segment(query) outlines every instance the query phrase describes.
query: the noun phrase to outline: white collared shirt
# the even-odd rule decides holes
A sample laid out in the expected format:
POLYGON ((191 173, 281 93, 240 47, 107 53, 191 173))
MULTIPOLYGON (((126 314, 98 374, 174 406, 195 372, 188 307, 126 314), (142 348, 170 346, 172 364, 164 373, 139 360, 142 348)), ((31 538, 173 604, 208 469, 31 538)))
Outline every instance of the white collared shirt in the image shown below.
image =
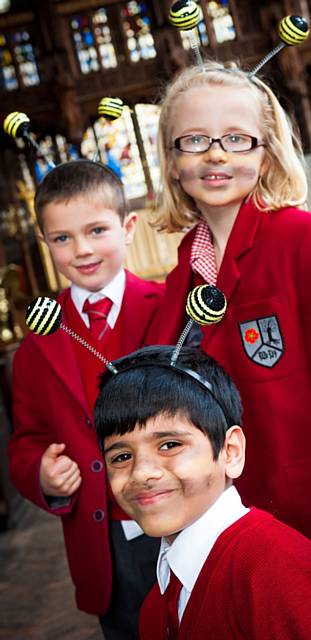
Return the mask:
POLYGON ((121 269, 115 277, 104 287, 100 291, 93 292, 73 284, 71 286, 71 294, 72 300, 77 310, 87 327, 89 327, 89 318, 87 314, 82 312, 84 302, 88 299, 91 304, 107 296, 113 303, 107 318, 107 322, 110 328, 114 328, 121 308, 126 282, 126 277, 124 269, 121 269))
POLYGON ((157 565, 157 577, 161 594, 164 593, 169 583, 171 569, 179 579, 183 586, 180 593, 178 608, 179 622, 182 617, 195 583, 204 564, 211 550, 220 534, 249 511, 242 503, 239 494, 234 486, 230 486, 206 512, 197 520, 178 534, 172 545, 162 538, 157 565))

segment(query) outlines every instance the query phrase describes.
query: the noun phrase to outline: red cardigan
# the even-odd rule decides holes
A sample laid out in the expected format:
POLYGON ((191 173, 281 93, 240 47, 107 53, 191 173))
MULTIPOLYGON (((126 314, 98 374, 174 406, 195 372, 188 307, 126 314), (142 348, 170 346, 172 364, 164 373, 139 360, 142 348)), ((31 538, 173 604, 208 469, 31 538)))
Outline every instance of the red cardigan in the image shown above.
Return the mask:
MULTIPOLYGON (((238 520, 221 534, 214 545, 199 575, 183 615, 176 640, 311 640, 311 542, 298 533, 275 519, 271 515, 256 509, 251 509, 249 513, 238 520)), ((166 620, 163 597, 156 582, 142 606, 140 620, 140 640, 166 640, 166 620)))
MULTIPOLYGON (((68 559, 71 575, 76 588, 76 598, 78 607, 92 614, 104 614, 109 604, 112 583, 110 551, 108 533, 106 478, 104 464, 99 452, 90 409, 80 375, 72 340, 62 329, 49 336, 39 336, 29 333, 24 340, 15 357, 13 371, 13 392, 15 423, 14 432, 9 445, 9 459, 12 480, 22 495, 50 513, 61 516, 68 559), (82 475, 82 485, 68 505, 55 509, 50 509, 41 492, 39 481, 39 468, 42 454, 52 442, 66 442, 65 453, 78 462, 82 475)), ((143 345, 156 315, 163 289, 161 284, 144 281, 127 272, 125 289, 120 318, 124 331, 120 352, 108 355, 121 356, 143 345)), ((61 305, 69 294, 68 289, 59 298, 61 305)), ((97 361, 94 357, 94 377, 98 371, 97 361)), ((69 324, 63 305, 63 322, 69 324)))
MULTIPOLYGON (((274 212, 260 213, 250 202, 242 206, 230 235, 217 280, 217 286, 226 294, 228 305, 224 319, 218 324, 203 329, 202 348, 222 364, 234 380, 240 391, 244 408, 243 423, 247 444, 245 470, 236 484, 244 502, 269 511, 311 538, 311 297, 310 293, 311 273, 311 213, 295 209, 285 209, 274 212), (253 359, 257 346, 263 341, 261 357, 257 354, 257 362, 253 359), (273 340, 267 344, 269 336, 273 340)), ((158 334, 152 337, 164 344, 174 344, 185 324, 185 303, 187 295, 193 284, 193 275, 190 265, 190 253, 195 231, 191 230, 184 238, 180 246, 178 265, 167 278, 165 301, 160 315, 158 334)))

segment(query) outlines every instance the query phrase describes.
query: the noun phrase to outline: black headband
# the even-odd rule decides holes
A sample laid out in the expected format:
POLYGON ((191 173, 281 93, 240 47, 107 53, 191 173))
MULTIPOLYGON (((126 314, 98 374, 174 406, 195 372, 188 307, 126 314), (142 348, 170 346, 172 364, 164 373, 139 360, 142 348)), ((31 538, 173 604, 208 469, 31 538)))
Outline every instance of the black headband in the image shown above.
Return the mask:
POLYGON ((225 420, 227 427, 230 428, 234 423, 218 398, 214 395, 212 384, 201 376, 198 372, 192 370, 179 364, 178 365, 170 362, 158 362, 154 360, 143 360, 143 361, 134 363, 117 370, 113 373, 118 376, 124 372, 139 368, 150 367, 154 368, 157 367, 164 368, 170 370, 175 370, 184 375, 189 377, 200 385, 204 390, 208 392, 213 399, 217 404, 221 411, 225 420))

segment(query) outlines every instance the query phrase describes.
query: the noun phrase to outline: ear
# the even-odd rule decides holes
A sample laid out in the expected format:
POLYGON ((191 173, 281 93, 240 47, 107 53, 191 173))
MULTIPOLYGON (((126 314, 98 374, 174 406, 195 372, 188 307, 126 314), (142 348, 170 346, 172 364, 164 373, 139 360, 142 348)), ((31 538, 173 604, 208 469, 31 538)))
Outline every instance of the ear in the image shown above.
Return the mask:
POLYGON ((171 160, 169 166, 169 175, 175 180, 179 180, 179 174, 175 165, 174 160, 171 160))
POLYGON ((226 476, 231 479, 238 478, 241 474, 243 470, 245 459, 245 436, 240 426, 234 424, 226 433, 225 443, 222 451, 226 476))
POLYGON ((270 166, 271 162, 269 157, 268 157, 266 153, 262 161, 262 163, 260 169, 260 176, 263 177, 267 172, 270 166))
POLYGON ((126 217, 123 225, 125 232, 125 241, 126 245, 130 245, 132 243, 136 229, 137 215, 135 212, 130 212, 126 217))
POLYGON ((168 152, 167 163, 167 174, 170 178, 175 180, 179 180, 179 173, 177 169, 175 160, 176 156, 176 155, 173 150, 169 150, 168 152))

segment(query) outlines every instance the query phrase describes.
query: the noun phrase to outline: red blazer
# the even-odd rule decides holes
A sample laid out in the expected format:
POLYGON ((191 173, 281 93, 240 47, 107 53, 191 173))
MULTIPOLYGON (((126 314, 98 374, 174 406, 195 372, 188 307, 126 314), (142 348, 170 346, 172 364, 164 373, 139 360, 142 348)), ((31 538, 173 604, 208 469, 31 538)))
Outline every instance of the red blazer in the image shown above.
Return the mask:
MULTIPOLYGON (((108 537, 106 481, 104 465, 98 448, 92 418, 82 384, 71 338, 59 329, 55 334, 46 337, 28 333, 15 356, 13 370, 13 390, 15 429, 9 445, 9 457, 12 480, 22 495, 49 512, 61 516, 70 570, 76 589, 76 598, 78 607, 92 614, 104 614, 108 606, 111 592, 111 561, 108 537), (82 486, 68 505, 51 510, 40 491, 39 468, 42 454, 52 442, 66 442, 65 453, 78 462, 82 475, 82 486)), ((149 328, 154 320, 163 290, 163 285, 142 280, 127 272, 126 285, 121 312, 127 329, 124 333, 122 352, 118 356, 131 352, 144 344, 149 328)), ((68 294, 68 289, 59 298, 61 303, 68 294)))
MULTIPOLYGON (((238 520, 221 534, 214 545, 198 577, 183 615, 176 640, 290 640, 309 640, 311 636, 311 542, 268 514, 252 508, 249 513, 238 520)), ((145 600, 140 614, 140 640, 167 640, 166 627, 165 598, 161 594, 157 582, 145 600)))
MULTIPOLYGON (((218 324, 203 329, 202 348, 219 361, 233 378, 240 391, 244 408, 243 424, 247 442, 245 471, 236 484, 244 502, 274 513, 278 517, 311 538, 311 297, 310 293, 311 273, 311 213, 295 209, 285 209, 275 212, 260 212, 249 202, 241 207, 229 238, 216 284, 226 294, 228 306, 224 319, 218 324)), ((174 344, 185 324, 185 303, 188 292, 193 287, 193 275, 190 265, 190 252, 195 231, 191 230, 181 242, 178 265, 167 278, 165 300, 159 321, 157 340, 163 344, 174 344)))

